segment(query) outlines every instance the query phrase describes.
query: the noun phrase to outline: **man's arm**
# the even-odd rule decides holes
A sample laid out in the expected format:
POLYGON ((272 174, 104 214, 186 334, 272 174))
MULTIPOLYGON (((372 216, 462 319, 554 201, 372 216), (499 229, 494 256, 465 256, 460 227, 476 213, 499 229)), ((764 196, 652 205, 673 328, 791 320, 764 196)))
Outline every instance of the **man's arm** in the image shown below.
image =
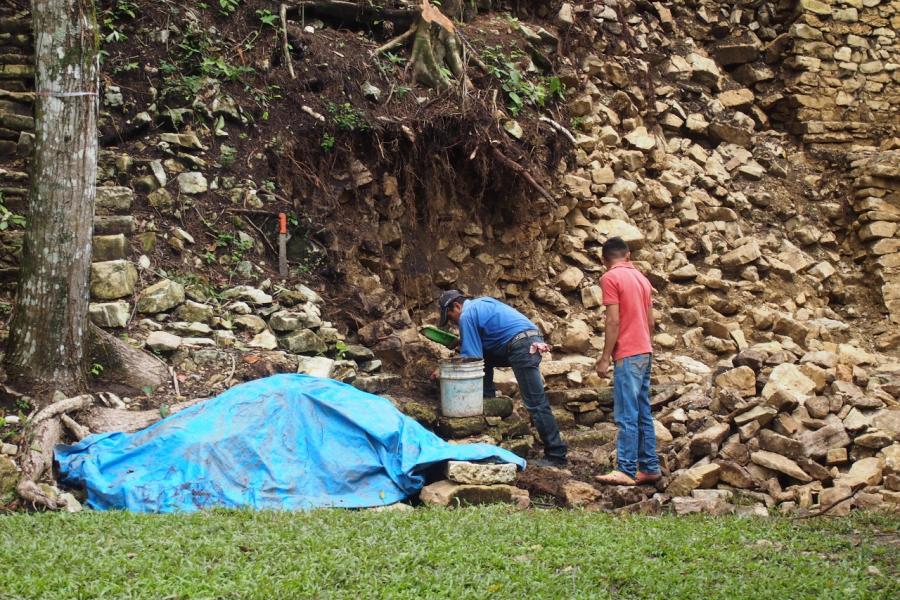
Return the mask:
POLYGON ((470 316, 470 313, 464 313, 460 319, 459 326, 461 342, 459 351, 461 356, 476 358, 483 358, 483 347, 481 338, 478 331, 475 319, 470 316))
POLYGON ((648 307, 648 315, 647 320, 650 339, 652 340, 655 328, 655 317, 653 309, 652 302, 648 307))
POLYGON ((604 347, 596 368, 599 375, 605 377, 608 371, 610 363, 620 331, 620 315, 619 304, 611 304, 606 306, 606 321, 604 347))

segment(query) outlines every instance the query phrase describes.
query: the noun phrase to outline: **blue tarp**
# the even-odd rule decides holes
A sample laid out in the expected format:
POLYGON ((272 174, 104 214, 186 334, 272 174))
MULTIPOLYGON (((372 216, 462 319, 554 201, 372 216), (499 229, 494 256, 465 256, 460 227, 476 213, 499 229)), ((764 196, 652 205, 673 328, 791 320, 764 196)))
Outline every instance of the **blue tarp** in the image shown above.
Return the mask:
POLYGON ((63 483, 87 489, 88 505, 95 509, 123 509, 139 512, 176 512, 221 507, 296 510, 324 507, 358 508, 393 504, 418 492, 424 485, 423 469, 446 460, 489 460, 514 463, 524 469, 525 461, 506 450, 487 444, 449 444, 397 410, 389 401, 334 380, 291 374, 277 375, 239 385, 214 398, 191 407, 138 432, 94 434, 71 446, 58 446, 55 451, 63 483))

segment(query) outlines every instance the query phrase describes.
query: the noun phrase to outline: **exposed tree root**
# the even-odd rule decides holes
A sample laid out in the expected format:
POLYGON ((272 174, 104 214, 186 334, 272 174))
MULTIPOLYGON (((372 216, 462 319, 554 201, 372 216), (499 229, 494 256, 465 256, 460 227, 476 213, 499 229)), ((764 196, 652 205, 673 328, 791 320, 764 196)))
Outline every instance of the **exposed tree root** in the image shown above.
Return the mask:
POLYGON ((38 486, 37 482, 52 464, 54 447, 60 442, 62 430, 59 418, 49 418, 39 423, 33 431, 33 437, 27 449, 21 457, 20 462, 22 476, 17 486, 17 492, 22 499, 36 507, 44 507, 54 510, 59 508, 55 500, 47 494, 38 486))
POLYGON ((31 419, 31 423, 35 425, 39 424, 46 420, 68 412, 80 410, 87 408, 92 404, 92 398, 90 395, 82 395, 60 400, 42 409, 31 419))
MULTIPOLYGON (((162 418, 159 410, 133 411, 121 409, 94 407, 87 412, 82 414, 81 419, 92 432, 99 433, 116 431, 131 432, 139 430, 154 424, 162 418)), ((170 409, 170 414, 174 414, 201 402, 207 398, 197 398, 173 405, 170 409)))
POLYGON ((112 335, 91 324, 89 331, 90 339, 89 355, 97 362, 103 365, 104 369, 103 374, 105 379, 125 385, 138 391, 146 387, 157 388, 168 380, 168 370, 165 364, 155 356, 134 348, 112 335))
POLYGON ((491 148, 492 152, 496 159, 503 164, 520 175, 539 193, 550 203, 555 204, 555 201, 552 195, 536 181, 526 169, 516 162, 509 158, 493 145, 491 148))

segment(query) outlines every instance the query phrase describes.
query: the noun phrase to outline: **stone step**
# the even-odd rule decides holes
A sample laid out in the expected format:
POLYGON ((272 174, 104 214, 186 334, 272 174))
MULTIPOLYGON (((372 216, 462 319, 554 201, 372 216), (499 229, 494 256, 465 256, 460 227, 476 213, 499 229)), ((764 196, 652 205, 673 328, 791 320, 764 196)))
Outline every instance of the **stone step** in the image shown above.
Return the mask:
POLYGON ((33 131, 35 126, 33 117, 29 115, 20 115, 9 113, 0 114, 0 127, 15 131, 33 131))
POLYGON ((18 53, 4 52, 0 52, 0 64, 30 64, 33 59, 33 57, 29 55, 18 53))
POLYGON ((32 30, 32 24, 31 20, 26 18, 6 17, 0 17, 0 32, 12 34, 17 34, 21 33, 30 34, 32 30))
POLYGON ((24 188, 12 186, 2 186, 0 189, 0 194, 2 194, 5 200, 18 197, 27 198, 28 192, 27 188, 24 188))
POLYGON ((94 217, 94 231, 95 235, 113 235, 118 234, 131 235, 134 230, 134 224, 133 217, 129 216, 112 216, 102 215, 94 217))
POLYGON ((2 89, 2 84, 0 84, 0 99, 15 102, 33 104, 35 100, 35 96, 34 92, 11 91, 11 90, 2 89))
POLYGON ((13 80, 18 79, 29 80, 34 78, 34 67, 29 64, 0 64, 0 80, 9 79, 13 80))
POLYGON ((14 182, 28 183, 29 177, 27 173, 22 171, 18 171, 0 168, 0 185, 10 185, 14 182))
POLYGON ((130 215, 134 194, 129 187, 115 186, 99 186, 96 191, 95 215, 130 215))
POLYGON ((28 116, 32 116, 33 110, 33 104, 29 103, 15 102, 11 100, 0 99, 0 113, 4 113, 28 116))
POLYGON ((33 79, 29 78, 25 79, 4 79, 0 76, 0 94, 5 91, 12 92, 30 92, 33 88, 33 79))

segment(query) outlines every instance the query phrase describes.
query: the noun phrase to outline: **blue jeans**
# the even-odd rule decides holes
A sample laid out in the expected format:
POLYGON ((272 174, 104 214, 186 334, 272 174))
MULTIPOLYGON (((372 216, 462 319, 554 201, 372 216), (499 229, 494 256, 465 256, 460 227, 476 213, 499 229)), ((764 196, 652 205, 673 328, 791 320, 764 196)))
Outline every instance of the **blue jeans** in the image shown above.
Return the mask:
POLYGON ((660 468, 656 452, 656 440, 649 399, 652 354, 642 354, 623 358, 615 362, 614 373, 614 418, 618 427, 617 444, 617 469, 633 478, 638 471, 658 474, 660 468))
POLYGON ((493 378, 495 367, 512 367, 524 403, 531 415, 532 421, 544 446, 544 452, 547 457, 565 459, 567 454, 567 447, 561 438, 558 425, 552 413, 544 388, 544 383, 540 371, 541 355, 537 353, 531 354, 529 350, 532 343, 544 341, 540 336, 531 336, 517 341, 495 352, 485 353, 484 397, 494 397, 496 393, 493 378))

